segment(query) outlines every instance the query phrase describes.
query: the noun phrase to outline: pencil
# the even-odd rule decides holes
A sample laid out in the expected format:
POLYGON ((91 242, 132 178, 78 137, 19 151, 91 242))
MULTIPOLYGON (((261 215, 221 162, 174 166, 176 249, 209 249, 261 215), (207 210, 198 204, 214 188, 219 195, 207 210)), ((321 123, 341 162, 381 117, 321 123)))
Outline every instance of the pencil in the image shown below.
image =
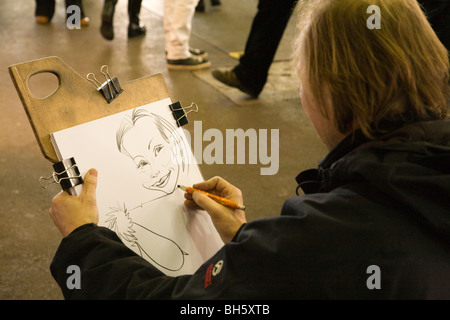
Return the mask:
POLYGON ((202 193, 206 195, 215 201, 225 206, 236 210, 237 209, 244 210, 245 212, 246 207, 235 202, 231 200, 212 194, 202 190, 196 189, 192 187, 188 187, 180 185, 178 185, 178 187, 188 193, 192 194, 192 193, 197 191, 202 193))

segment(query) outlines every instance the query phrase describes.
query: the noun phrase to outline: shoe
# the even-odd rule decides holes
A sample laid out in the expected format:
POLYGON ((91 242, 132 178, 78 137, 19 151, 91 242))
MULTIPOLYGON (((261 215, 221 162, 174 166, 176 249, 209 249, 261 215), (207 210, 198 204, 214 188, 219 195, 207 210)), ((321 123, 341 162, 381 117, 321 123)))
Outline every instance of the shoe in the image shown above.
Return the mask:
POLYGON ((109 40, 113 40, 114 38, 114 31, 112 22, 110 22, 102 21, 101 27, 100 30, 101 34, 105 39, 109 40))
POLYGON ((85 17, 80 20, 80 24, 82 27, 86 27, 89 26, 90 20, 88 17, 85 17))
POLYGON ((212 74, 215 79, 228 86, 239 89, 241 91, 253 97, 253 98, 257 98, 258 97, 260 92, 256 92, 243 85, 236 75, 232 70, 219 70, 217 69, 212 71, 212 74))
POLYGON ((104 4, 101 18, 102 22, 100 30, 101 34, 105 39, 109 40, 113 40, 114 38, 113 20, 115 9, 115 5, 117 4, 117 0, 105 0, 104 4))
POLYGON ((235 52, 230 52, 228 53, 230 57, 236 60, 240 60, 240 58, 244 55, 244 51, 233 51, 235 52))
POLYGON ((195 70, 202 69, 210 67, 211 63, 207 59, 199 57, 193 56, 190 57, 186 59, 182 59, 172 60, 167 59, 167 63, 168 69, 175 70, 195 70))
POLYGON ((205 51, 200 49, 194 48, 189 48, 189 51, 191 55, 203 58, 207 58, 208 57, 208 53, 205 51))
MULTIPOLYGON (((189 48, 189 52, 191 55, 203 58, 207 58, 208 57, 208 53, 206 51, 199 49, 193 48, 189 48)), ((165 51, 165 55, 167 56, 167 51, 165 51)))
POLYGON ((48 24, 50 21, 49 17, 45 16, 36 16, 36 23, 41 24, 48 24))
POLYGON ((145 35, 146 33, 146 29, 144 25, 134 23, 130 23, 128 29, 128 38, 139 37, 137 36, 145 35))

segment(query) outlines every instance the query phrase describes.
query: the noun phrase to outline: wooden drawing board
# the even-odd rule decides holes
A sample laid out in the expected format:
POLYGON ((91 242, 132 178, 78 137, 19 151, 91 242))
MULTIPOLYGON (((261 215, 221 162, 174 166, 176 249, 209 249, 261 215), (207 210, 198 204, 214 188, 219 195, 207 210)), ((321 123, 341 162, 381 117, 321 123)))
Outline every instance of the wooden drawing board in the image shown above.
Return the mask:
MULTIPOLYGON (((130 109, 166 98, 170 97, 168 89, 161 73, 126 82, 120 82, 121 87, 124 91, 109 104, 101 93, 95 88, 94 84, 78 73, 58 57, 48 57, 9 66, 9 72, 27 115, 40 148, 45 158, 55 163, 59 161, 52 145, 50 137, 51 133, 130 109), (58 88, 50 95, 44 98, 35 98, 29 90, 28 81, 33 75, 46 72, 55 74, 59 82, 58 88)), ((104 78, 99 69, 93 71, 98 80, 104 78)), ((110 70, 111 78, 115 75, 110 70)))

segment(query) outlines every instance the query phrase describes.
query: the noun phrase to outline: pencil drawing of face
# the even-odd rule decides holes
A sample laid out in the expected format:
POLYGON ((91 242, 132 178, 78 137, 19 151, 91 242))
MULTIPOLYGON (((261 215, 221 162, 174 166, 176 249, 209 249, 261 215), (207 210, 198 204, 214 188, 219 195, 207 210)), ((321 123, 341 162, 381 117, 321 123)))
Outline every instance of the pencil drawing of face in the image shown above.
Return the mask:
POLYGON ((177 187, 178 178, 180 173, 180 169, 184 171, 183 155, 183 151, 181 147, 181 139, 176 130, 167 120, 155 114, 146 111, 142 109, 135 109, 131 117, 124 119, 116 137, 119 151, 128 156, 133 162, 140 174, 142 185, 144 188, 169 194, 173 193, 177 187))

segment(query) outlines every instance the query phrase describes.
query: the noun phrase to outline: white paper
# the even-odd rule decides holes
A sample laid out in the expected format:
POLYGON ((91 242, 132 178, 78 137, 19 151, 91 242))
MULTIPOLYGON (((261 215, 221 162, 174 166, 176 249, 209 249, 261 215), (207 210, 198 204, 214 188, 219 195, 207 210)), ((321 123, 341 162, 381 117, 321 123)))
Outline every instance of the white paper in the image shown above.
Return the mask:
MULTIPOLYGON (((189 186, 203 180, 182 128, 178 128, 169 106, 171 99, 165 99, 153 103, 60 131, 52 134, 52 142, 60 160, 73 157, 83 177, 91 167, 98 170, 97 200, 99 211, 99 224, 115 231, 126 245, 167 275, 191 274, 206 260, 212 256, 223 244, 212 223, 208 214, 203 211, 190 211, 184 205, 184 191, 177 188, 178 184, 189 186)), ((78 195, 81 191, 82 185, 75 188, 78 195)))

